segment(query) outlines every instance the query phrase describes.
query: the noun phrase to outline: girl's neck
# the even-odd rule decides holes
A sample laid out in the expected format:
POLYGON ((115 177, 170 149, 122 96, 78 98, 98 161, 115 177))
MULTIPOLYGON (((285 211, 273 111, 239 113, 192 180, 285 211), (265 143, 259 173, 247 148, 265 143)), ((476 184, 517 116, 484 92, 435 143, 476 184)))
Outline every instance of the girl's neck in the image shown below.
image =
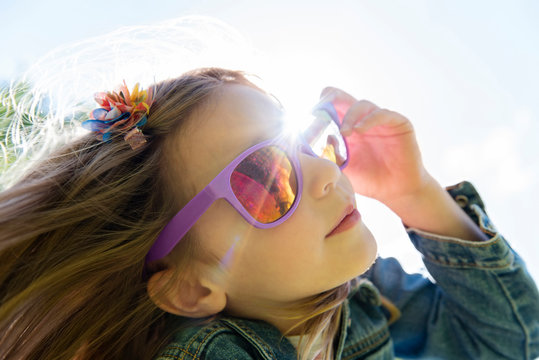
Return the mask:
POLYGON ((257 306, 253 306, 253 301, 249 304, 244 303, 234 307, 236 309, 241 309, 241 311, 236 311, 228 307, 226 311, 226 314, 237 317, 260 320, 265 321, 279 329, 282 334, 289 335, 300 335, 303 327, 296 325, 304 318, 308 316, 308 314, 301 314, 297 312, 287 311, 283 309, 293 309, 293 304, 266 304, 262 305, 257 303, 257 306))

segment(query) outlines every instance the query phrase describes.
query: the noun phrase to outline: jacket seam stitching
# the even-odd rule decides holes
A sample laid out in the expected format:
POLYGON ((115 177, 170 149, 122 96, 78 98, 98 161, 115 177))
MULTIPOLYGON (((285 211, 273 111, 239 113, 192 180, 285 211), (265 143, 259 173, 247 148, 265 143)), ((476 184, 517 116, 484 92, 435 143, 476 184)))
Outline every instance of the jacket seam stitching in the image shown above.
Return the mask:
MULTIPOLYGON (((196 356, 183 348, 179 346, 171 346, 167 348, 169 349, 167 350, 180 350, 178 351, 182 352, 182 359, 184 359, 185 354, 189 355, 194 358, 196 356)), ((179 359, 180 359, 179 355, 175 355, 171 356, 167 355, 166 358, 179 359)))
POLYGON ((485 264, 477 263, 465 264, 467 263, 458 263, 451 261, 446 261, 435 259, 429 256, 425 256, 425 261, 436 264, 451 267, 463 268, 486 269, 494 270, 507 268, 510 265, 508 261, 504 261, 503 263, 497 265, 493 265, 489 266, 485 264))
POLYGON ((195 357, 197 357, 200 350, 205 341, 209 336, 214 334, 216 332, 220 330, 218 327, 207 334, 206 335, 202 340, 199 345, 195 354, 195 357))
POLYGON ((498 283, 511 307, 513 314, 516 318, 520 326, 525 337, 524 349, 525 359, 529 359, 530 355, 528 349, 529 349, 530 337, 526 327, 523 322, 519 312, 516 305, 509 294, 504 284, 500 280, 497 276, 493 276, 498 283))
MULTIPOLYGON (((368 352, 381 344, 391 337, 389 335, 389 330, 388 332, 386 327, 385 330, 385 334, 379 339, 370 345, 362 349, 357 351, 343 359, 349 359, 353 357, 354 356, 360 355, 368 352)), ((357 343, 353 346, 356 346, 361 343, 366 342, 367 338, 359 343, 357 343)), ((376 333, 379 334, 380 332, 376 333)))
POLYGON ((275 359, 273 352, 266 342, 248 327, 244 326, 238 322, 234 322, 232 323, 239 329, 237 330, 241 329, 244 333, 246 335, 255 341, 256 345, 254 346, 256 347, 263 351, 264 354, 271 359, 275 359))
MULTIPOLYGON (((207 334, 204 337, 200 343, 200 345, 196 348, 197 350, 194 355, 190 353, 186 350, 184 350, 184 354, 180 360, 184 360, 186 354, 188 354, 195 357, 195 359, 197 355, 204 343, 204 342, 208 337, 209 336, 213 334, 217 331, 223 329, 219 327, 215 325, 214 325, 212 330, 207 334)), ((191 339, 191 340, 186 347, 186 349, 190 349, 193 343, 199 337, 195 336, 191 339)))
POLYGON ((460 245, 472 248, 481 248, 490 246, 499 242, 503 240, 503 237, 499 231, 491 235, 493 237, 485 241, 475 241, 465 240, 453 237, 442 236, 435 234, 428 233, 419 229, 410 227, 407 230, 408 233, 412 232, 420 236, 429 240, 433 240, 438 242, 445 243, 460 245))
MULTIPOLYGON (((353 347, 360 346, 363 344, 367 343, 378 337, 382 334, 384 334, 384 336, 382 336, 382 338, 389 334, 388 328, 385 325, 382 329, 373 334, 372 334, 366 338, 362 339, 355 343, 350 345, 346 346, 345 351, 353 347)), ((375 343, 377 342, 376 340, 375 343)))

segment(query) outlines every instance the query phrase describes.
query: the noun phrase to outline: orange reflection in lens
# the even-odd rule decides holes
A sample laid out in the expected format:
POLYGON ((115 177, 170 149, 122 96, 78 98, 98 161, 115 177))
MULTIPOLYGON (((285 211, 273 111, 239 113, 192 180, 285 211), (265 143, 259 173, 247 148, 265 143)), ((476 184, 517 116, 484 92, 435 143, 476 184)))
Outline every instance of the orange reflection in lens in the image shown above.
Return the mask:
POLYGON ((303 132, 303 136, 308 143, 315 154, 320 157, 330 160, 340 166, 346 161, 347 155, 346 147, 344 139, 340 132, 339 127, 325 111, 316 111, 311 123, 303 132))
POLYGON ((335 150, 334 146, 331 144, 327 144, 325 148, 323 149, 321 157, 329 160, 336 163, 336 159, 335 150))
POLYGON ((284 152, 277 147, 271 146, 260 149, 246 157, 236 168, 233 172, 230 180, 233 192, 244 207, 256 220, 262 223, 270 223, 277 220, 287 213, 294 201, 297 193, 296 175, 290 161, 284 152))

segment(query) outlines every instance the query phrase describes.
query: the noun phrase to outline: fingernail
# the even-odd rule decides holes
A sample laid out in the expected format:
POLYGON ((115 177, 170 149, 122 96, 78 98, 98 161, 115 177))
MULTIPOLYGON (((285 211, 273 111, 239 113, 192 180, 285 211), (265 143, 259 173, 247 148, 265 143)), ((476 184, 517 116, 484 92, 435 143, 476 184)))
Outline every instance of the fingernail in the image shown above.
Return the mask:
POLYGON ((326 101, 330 101, 332 100, 334 96, 333 92, 331 88, 327 88, 323 90, 320 95, 320 99, 326 101))

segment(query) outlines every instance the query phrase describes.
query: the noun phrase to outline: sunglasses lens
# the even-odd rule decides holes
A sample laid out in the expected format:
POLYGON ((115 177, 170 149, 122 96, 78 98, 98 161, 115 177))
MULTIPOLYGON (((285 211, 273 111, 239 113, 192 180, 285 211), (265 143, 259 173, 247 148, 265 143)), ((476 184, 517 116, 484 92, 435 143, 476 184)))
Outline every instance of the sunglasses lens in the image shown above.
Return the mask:
POLYGON ((230 183, 236 197, 253 218, 262 223, 272 223, 286 214, 294 202, 297 192, 297 177, 291 162, 283 150, 275 146, 269 146, 260 149, 249 155, 236 167, 231 176, 230 183))
POLYGON ((321 110, 317 110, 313 113, 313 117, 304 131, 303 135, 314 152, 318 156, 333 161, 339 166, 343 165, 348 156, 343 136, 340 133, 339 127, 326 111, 321 110))

